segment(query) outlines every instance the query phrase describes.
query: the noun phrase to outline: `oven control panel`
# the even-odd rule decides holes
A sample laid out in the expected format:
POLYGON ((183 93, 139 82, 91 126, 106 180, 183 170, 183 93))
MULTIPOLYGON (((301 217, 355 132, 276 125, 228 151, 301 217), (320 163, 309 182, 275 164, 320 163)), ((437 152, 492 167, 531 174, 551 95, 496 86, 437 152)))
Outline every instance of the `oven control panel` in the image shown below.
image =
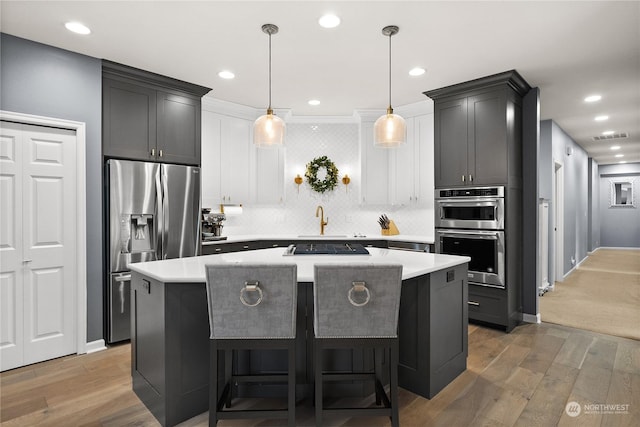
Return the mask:
POLYGON ((485 187, 467 188, 445 189, 437 190, 437 197, 446 199, 453 198, 486 197, 504 197, 504 187, 500 186, 501 187, 485 187))

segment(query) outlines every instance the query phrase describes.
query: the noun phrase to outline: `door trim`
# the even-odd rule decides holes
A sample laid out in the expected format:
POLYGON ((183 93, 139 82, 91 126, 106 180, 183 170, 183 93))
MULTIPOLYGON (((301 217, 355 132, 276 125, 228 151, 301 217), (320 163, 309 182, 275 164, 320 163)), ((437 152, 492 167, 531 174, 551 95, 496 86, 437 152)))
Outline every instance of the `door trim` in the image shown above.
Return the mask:
POLYGON ((563 264, 564 260, 564 175, 563 162, 559 160, 554 160, 553 188, 554 214, 554 225, 555 229, 554 236, 554 246, 555 250, 554 257, 554 282, 562 282, 564 278, 563 264))
POLYGON ((86 264, 86 127, 85 123, 56 118, 0 110, 0 120, 10 121, 25 124, 69 129, 75 131, 76 135, 76 190, 77 202, 76 213, 77 231, 76 238, 77 262, 75 274, 76 290, 76 350, 78 354, 86 353, 87 321, 87 287, 86 264))

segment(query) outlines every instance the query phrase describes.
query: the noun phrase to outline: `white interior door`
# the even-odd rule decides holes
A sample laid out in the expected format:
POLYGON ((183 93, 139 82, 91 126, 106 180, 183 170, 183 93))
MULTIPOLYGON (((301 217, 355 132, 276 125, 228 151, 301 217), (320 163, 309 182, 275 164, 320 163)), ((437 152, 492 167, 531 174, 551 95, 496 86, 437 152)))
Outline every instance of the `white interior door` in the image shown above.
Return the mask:
POLYGON ((23 331, 23 291, 22 210, 22 134, 21 125, 2 122, 0 137, 0 370, 8 369, 22 365, 24 348, 23 331))
POLYGON ((2 127, 2 202, 3 228, 0 248, 3 260, 0 273, 2 280, 1 302, 3 327, 0 331, 1 370, 33 363, 76 352, 76 225, 77 197, 75 184, 76 178, 76 137, 74 131, 69 130, 3 122, 2 127), (9 261, 5 266, 5 253, 10 254, 9 261), (5 213, 10 220, 4 221, 5 213))

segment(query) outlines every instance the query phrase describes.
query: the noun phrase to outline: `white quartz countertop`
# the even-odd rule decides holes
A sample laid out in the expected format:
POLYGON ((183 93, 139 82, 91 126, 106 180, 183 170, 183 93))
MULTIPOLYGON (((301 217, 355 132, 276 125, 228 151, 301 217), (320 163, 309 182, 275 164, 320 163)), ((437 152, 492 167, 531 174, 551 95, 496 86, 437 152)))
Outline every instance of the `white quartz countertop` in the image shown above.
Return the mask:
POLYGON ((298 282, 313 282, 313 265, 321 263, 335 263, 354 264, 358 263, 377 264, 383 264, 398 263, 403 265, 403 280, 423 275, 469 262, 471 258, 467 257, 368 247, 369 255, 285 255, 286 248, 281 247, 248 251, 193 257, 130 264, 130 269, 159 281, 166 282, 185 282, 196 283, 205 281, 205 266, 209 264, 232 263, 297 263, 298 282))
POLYGON ((274 235, 261 234, 259 235, 241 235, 227 236, 226 240, 206 241, 201 244, 206 245, 214 245, 218 244, 242 242, 266 240, 272 241, 283 240, 287 241, 298 240, 333 240, 337 241, 344 240, 348 241, 367 240, 378 240, 397 241, 417 243, 425 243, 434 244, 434 236, 401 234, 392 236, 377 234, 358 235, 348 234, 327 234, 323 236, 311 234, 307 235, 284 235, 280 234, 274 235))

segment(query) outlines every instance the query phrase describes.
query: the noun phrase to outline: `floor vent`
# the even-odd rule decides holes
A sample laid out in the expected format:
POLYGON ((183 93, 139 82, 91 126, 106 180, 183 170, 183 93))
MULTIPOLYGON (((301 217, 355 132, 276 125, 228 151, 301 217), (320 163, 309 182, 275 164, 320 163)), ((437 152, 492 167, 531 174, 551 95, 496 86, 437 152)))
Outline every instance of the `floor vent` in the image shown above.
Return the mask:
POLYGON ((618 139, 622 139, 627 138, 629 137, 628 133, 624 132, 620 132, 622 133, 617 133, 609 135, 604 135, 594 136, 591 138, 595 141, 609 140, 618 139))

